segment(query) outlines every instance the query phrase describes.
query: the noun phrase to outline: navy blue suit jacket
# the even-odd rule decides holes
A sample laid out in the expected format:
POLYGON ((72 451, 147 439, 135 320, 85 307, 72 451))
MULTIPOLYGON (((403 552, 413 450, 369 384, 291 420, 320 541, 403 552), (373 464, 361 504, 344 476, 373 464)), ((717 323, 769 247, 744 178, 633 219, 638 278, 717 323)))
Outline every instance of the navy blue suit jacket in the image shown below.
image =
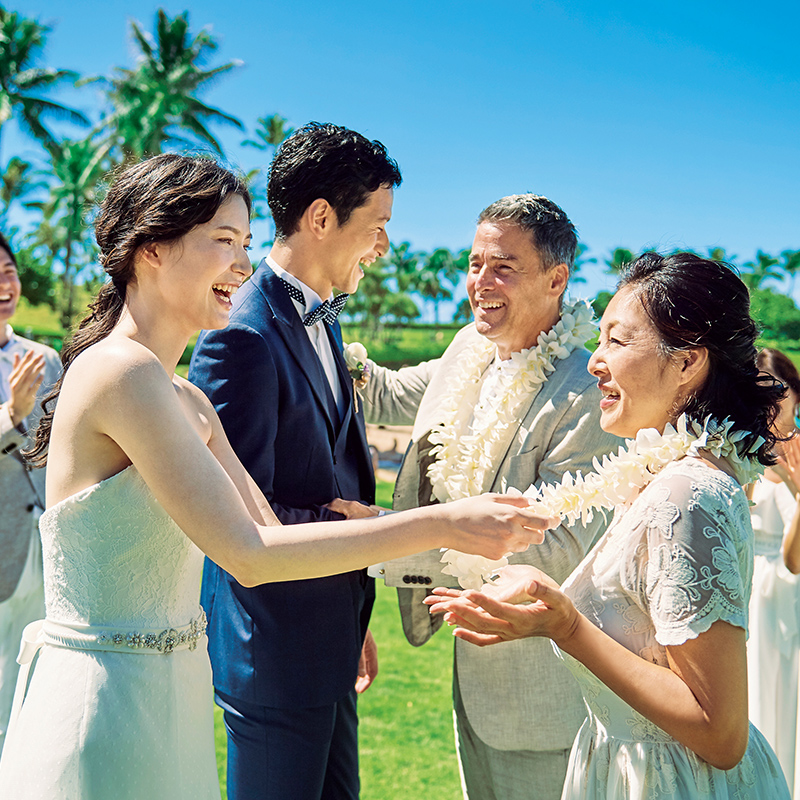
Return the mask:
MULTIPOLYGON (((326 376, 290 297, 272 270, 263 261, 251 279, 237 293, 227 329, 202 332, 191 362, 189 379, 203 390, 214 404, 233 448, 284 524, 343 518, 323 506, 334 498, 374 502, 374 477, 366 439, 362 411, 354 412, 352 383, 345 368, 339 324, 325 327, 331 340, 341 385, 348 403, 341 421, 326 376)), ((363 570, 317 579, 266 584, 248 589, 206 558, 201 599, 209 621, 209 651, 217 690, 251 703, 277 708, 310 707, 332 704, 346 695, 354 686, 360 654, 374 598, 374 583, 363 570)))

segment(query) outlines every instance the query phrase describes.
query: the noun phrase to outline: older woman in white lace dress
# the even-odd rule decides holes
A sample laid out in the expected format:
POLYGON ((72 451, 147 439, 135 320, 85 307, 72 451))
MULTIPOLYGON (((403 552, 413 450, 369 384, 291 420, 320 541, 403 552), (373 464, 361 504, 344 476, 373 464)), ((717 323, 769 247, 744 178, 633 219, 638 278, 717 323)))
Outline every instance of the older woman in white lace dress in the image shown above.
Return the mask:
POLYGON ((748 604, 753 566, 753 538, 743 483, 749 482, 764 464, 771 464, 774 439, 770 426, 782 388, 758 372, 748 294, 743 282, 725 265, 680 252, 667 257, 647 252, 629 267, 603 317, 599 345, 588 365, 601 390, 602 428, 620 436, 638 438, 627 454, 600 467, 600 474, 553 491, 545 499, 553 510, 579 512, 617 503, 614 519, 604 535, 561 588, 542 573, 525 567, 508 568, 496 584, 479 593, 438 589, 430 604, 457 628, 455 635, 479 646, 533 635, 550 637, 581 686, 589 714, 573 746, 563 797, 592 799, 789 798, 779 763, 763 736, 748 722, 746 648, 748 604))

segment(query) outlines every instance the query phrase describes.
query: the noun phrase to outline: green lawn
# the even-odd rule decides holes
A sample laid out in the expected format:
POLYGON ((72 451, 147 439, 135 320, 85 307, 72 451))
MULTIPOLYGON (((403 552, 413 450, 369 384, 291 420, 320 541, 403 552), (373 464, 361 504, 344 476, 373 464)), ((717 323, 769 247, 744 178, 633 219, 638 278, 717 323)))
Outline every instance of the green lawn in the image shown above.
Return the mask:
MULTIPOLYGON (((374 684, 359 700, 362 800, 387 800, 391 798, 429 796, 441 800, 460 800, 461 794, 452 724, 451 681, 452 671, 452 638, 445 629, 420 649, 408 644, 402 632, 395 591, 378 582, 376 602, 371 627, 379 649, 379 674, 374 684)), ((221 710, 215 707, 217 758, 223 797, 225 798, 225 734, 221 710)), ((378 503, 391 506, 391 483, 382 482, 378 486, 378 503)))

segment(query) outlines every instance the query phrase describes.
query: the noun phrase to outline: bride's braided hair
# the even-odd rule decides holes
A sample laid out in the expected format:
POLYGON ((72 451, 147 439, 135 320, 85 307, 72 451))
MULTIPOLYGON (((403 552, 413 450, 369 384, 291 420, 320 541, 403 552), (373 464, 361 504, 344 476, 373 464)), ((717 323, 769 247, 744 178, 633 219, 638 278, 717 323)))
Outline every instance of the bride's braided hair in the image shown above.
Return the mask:
POLYGON ((208 158, 163 154, 148 159, 123 171, 112 183, 102 203, 94 225, 96 239, 100 250, 99 261, 109 278, 90 305, 90 312, 74 330, 61 351, 62 375, 42 403, 43 414, 32 445, 24 454, 33 467, 45 466, 56 401, 60 393, 64 376, 75 358, 86 349, 109 335, 119 320, 125 304, 127 286, 135 280, 135 256, 140 247, 151 242, 167 242, 178 239, 198 225, 209 221, 224 201, 234 195, 241 196, 250 210, 250 197, 244 181, 208 158))
POLYGON ((640 300, 646 313, 659 334, 663 355, 668 357, 679 351, 696 347, 706 348, 709 355, 709 372, 706 380, 679 411, 702 423, 708 415, 719 421, 730 417, 736 429, 749 431, 750 435, 742 442, 741 449, 748 449, 761 437, 763 441, 754 454, 763 465, 774 464, 773 449, 776 437, 771 429, 784 390, 775 380, 757 369, 755 341, 759 330, 750 316, 750 300, 747 288, 730 265, 685 252, 679 252, 666 256, 647 251, 624 269, 618 288, 629 288, 640 300))

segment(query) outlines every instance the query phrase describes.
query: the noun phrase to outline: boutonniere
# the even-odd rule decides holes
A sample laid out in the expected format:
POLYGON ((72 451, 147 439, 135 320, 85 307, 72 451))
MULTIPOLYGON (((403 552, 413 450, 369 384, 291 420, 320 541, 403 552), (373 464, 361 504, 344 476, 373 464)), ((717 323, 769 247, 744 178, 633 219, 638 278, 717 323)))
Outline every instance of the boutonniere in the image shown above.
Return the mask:
POLYGON ((371 372, 370 367, 367 361, 367 351, 363 344, 356 342, 344 345, 343 353, 346 365, 349 373, 353 382, 354 406, 357 414, 359 406, 358 399, 358 390, 362 389, 367 385, 371 372))

